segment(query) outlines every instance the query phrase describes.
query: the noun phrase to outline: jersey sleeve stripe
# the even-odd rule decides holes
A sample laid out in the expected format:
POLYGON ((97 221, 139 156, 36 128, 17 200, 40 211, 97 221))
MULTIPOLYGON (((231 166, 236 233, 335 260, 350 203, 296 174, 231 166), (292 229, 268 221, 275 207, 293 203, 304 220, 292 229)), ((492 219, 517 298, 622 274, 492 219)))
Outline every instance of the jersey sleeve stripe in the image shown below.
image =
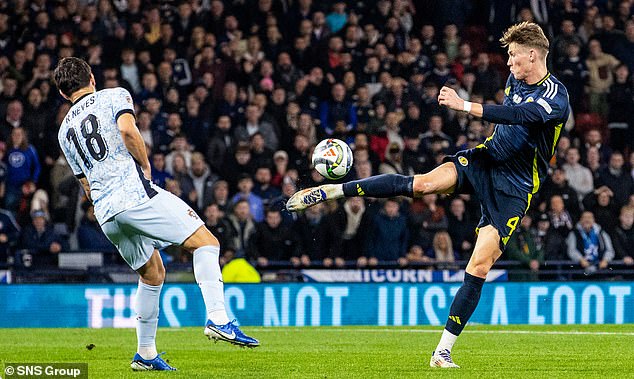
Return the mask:
POLYGON ((547 88, 544 94, 544 97, 547 98, 551 92, 553 87, 552 84, 553 83, 549 80, 548 79, 545 83, 547 87, 547 88))
POLYGON ((546 80, 543 85, 547 88, 546 89, 543 96, 546 97, 548 93, 549 93, 551 89, 550 82, 547 80, 546 80))
POLYGON ((555 84, 555 89, 553 91, 552 95, 550 95, 549 99, 551 99, 551 100, 555 98, 555 96, 559 90, 559 84, 555 84))
POLYGON ((130 109, 121 109, 115 116, 115 121, 118 121, 118 118, 124 114, 128 113, 132 115, 134 117, 136 117, 134 111, 130 109))

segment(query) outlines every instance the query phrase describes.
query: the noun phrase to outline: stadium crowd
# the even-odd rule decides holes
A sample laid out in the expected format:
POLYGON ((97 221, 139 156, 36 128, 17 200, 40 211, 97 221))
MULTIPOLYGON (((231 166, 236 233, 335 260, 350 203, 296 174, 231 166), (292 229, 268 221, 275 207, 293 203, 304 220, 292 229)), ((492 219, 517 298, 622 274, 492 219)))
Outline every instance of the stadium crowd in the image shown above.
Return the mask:
MULTIPOLYGON (((298 189, 325 182, 311 167, 311 149, 324 137, 347 140, 354 152, 355 165, 344 181, 382 173, 415 174, 431 170, 448 154, 478 145, 492 133, 493 125, 438 106, 437 94, 445 84, 473 102, 502 103, 507 75, 506 55, 497 42, 503 29, 518 21, 538 22, 551 38, 550 69, 568 88, 573 114, 565 126, 549 176, 510 241, 505 256, 535 271, 547 260, 573 260, 585 268, 605 268, 614 259, 634 265, 634 74, 634 1, 584 0, 465 0, 421 1, 205 0, 148 2, 139 0, 0 1, 0 177, 3 209, 0 213, 0 261, 5 262, 14 250, 29 249, 37 262, 54 262, 56 253, 68 249, 115 251, 97 225, 91 206, 59 150, 56 131, 70 106, 58 94, 50 74, 60 58, 80 56, 90 63, 99 89, 122 86, 133 95, 138 126, 147 145, 154 183, 181 197, 197 211, 220 241, 226 260, 242 256, 261 267, 281 261, 297 266, 341 266, 350 261, 364 268, 381 262, 434 264, 443 268, 470 257, 480 210, 473 195, 429 196, 417 200, 356 198, 314 206, 301 215, 285 211, 284 202, 298 189)), ((175 250, 167 253, 177 261, 190 257, 175 250)))

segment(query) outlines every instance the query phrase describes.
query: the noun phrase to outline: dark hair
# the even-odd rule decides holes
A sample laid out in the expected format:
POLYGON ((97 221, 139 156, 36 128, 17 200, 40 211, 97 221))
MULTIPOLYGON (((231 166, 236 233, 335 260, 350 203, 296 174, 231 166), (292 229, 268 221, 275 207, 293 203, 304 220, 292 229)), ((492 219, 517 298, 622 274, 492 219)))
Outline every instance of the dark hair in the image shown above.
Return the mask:
POLYGON ((61 59, 54 71, 53 78, 59 90, 65 95, 70 97, 76 91, 89 85, 91 76, 91 69, 87 62, 79 58, 73 57, 68 57, 61 59))

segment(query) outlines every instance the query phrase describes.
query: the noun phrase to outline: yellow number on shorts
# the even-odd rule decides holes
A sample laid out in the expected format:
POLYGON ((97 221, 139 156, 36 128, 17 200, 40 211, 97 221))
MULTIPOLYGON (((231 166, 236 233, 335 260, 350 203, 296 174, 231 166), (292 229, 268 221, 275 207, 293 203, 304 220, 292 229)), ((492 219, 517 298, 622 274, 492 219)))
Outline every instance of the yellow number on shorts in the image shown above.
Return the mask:
POLYGON ((507 221, 507 225, 510 229, 510 231, 508 237, 510 237, 513 233, 516 228, 519 221, 519 217, 518 216, 514 216, 516 217, 511 218, 507 221))

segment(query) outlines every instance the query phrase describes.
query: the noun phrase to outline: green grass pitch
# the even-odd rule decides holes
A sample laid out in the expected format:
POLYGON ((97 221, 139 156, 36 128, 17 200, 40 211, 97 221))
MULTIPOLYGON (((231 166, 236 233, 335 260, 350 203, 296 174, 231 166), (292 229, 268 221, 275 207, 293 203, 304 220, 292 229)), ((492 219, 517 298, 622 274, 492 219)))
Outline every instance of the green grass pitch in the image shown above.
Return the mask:
POLYGON ((431 369, 428 365, 430 355, 441 333, 442 327, 332 327, 270 328, 244 327, 247 333, 260 339, 262 346, 256 349, 245 349, 222 343, 215 344, 203 337, 202 328, 158 329, 158 351, 167 351, 165 358, 180 371, 170 373, 132 372, 128 365, 136 349, 135 331, 130 329, 0 329, 0 360, 4 369, 4 362, 88 362, 90 378, 384 378, 594 378, 609 378, 634 377, 634 325, 537 326, 492 326, 474 325, 467 328, 454 347, 454 360, 463 368, 456 370, 431 369), (90 344, 96 345, 90 351, 85 347, 90 344))

